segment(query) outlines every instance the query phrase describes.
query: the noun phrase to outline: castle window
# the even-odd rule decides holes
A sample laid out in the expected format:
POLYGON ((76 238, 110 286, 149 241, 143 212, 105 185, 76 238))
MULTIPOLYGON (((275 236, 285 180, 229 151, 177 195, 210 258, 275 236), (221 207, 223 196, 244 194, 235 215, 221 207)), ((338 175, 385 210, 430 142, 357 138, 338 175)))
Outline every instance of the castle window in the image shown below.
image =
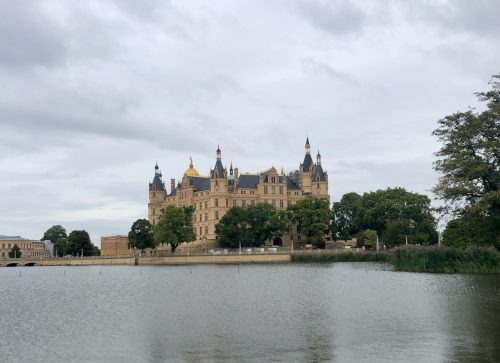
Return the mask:
POLYGON ((279 186, 279 194, 281 194, 282 196, 283 192, 283 186, 279 186))
POLYGON ((208 233, 208 226, 205 226, 205 235, 209 234, 208 233))
POLYGON ((292 204, 291 201, 287 201, 287 205, 289 208, 292 204))
POLYGON ((268 194, 268 187, 266 184, 264 187, 264 194, 268 194))
POLYGON ((253 205, 251 206, 255 205, 255 201, 253 200, 252 199, 250 204, 253 205))
POLYGON ((242 200, 242 207, 246 207, 246 200, 242 200))
POLYGON ((196 214, 193 215, 194 223, 196 223, 197 219, 196 215, 197 216, 196 214))
POLYGON ((284 206, 284 201, 282 200, 280 200, 280 208, 283 208, 284 206))
POLYGON ((155 208, 152 208, 152 214, 154 217, 155 213, 155 208))
POLYGON ((218 220, 219 218, 219 212, 217 211, 215 211, 215 219, 218 220))
POLYGON ((206 200, 204 203, 205 209, 209 208, 208 207, 208 203, 206 200))
POLYGON ((215 207, 218 207, 219 206, 218 199, 217 197, 215 200, 215 207))
POLYGON ((236 207, 236 200, 233 200, 233 207, 236 207))
POLYGON ((202 232, 202 228, 200 225, 199 229, 199 233, 201 238, 202 232))
POLYGON ((272 206, 275 207, 276 207, 276 200, 273 199, 272 202, 272 206))
POLYGON ((276 194, 276 189, 274 185, 272 187, 272 194, 276 194))
POLYGON ((155 192, 153 192, 153 197, 155 197, 155 192))
POLYGON ((230 206, 229 205, 229 201, 230 200, 226 199, 226 207, 230 206))
POLYGON ((250 194, 254 194, 254 191, 250 191, 250 194))
POLYGON ((208 219, 208 213, 205 213, 205 220, 207 223, 208 219))

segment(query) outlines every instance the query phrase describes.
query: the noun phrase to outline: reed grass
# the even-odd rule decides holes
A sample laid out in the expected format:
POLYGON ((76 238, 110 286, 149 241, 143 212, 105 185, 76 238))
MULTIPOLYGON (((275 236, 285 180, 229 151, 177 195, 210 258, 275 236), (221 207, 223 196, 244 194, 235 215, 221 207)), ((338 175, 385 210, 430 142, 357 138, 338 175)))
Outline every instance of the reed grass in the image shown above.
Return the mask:
POLYGON ((449 247, 426 247, 413 246, 409 247, 403 247, 396 249, 390 261, 396 271, 420 272, 443 273, 500 273, 500 252, 492 247, 482 247, 472 246, 466 249, 460 249, 449 247))
POLYGON ((291 262, 312 263, 320 263, 343 262, 389 262, 390 258, 390 254, 387 252, 375 252, 369 251, 352 253, 354 252, 346 251, 348 252, 333 252, 311 253, 291 254, 291 262))
POLYGON ((459 249, 450 247, 424 246, 403 246, 392 250, 375 252, 376 251, 352 252, 349 251, 335 252, 324 251, 319 253, 296 253, 291 255, 291 261, 299 263, 321 263, 344 262, 387 262, 391 264, 395 271, 441 273, 500 273, 500 252, 492 247, 482 247, 472 246, 466 249, 459 249))

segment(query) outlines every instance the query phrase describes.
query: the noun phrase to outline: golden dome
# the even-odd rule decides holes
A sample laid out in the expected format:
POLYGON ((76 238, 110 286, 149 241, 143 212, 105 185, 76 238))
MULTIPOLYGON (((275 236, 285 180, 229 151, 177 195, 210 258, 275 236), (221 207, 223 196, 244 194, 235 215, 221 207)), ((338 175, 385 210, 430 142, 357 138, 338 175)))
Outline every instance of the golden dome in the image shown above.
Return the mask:
POLYGON ((198 171, 194 168, 192 159, 190 156, 190 163, 189 167, 184 173, 184 175, 189 177, 190 176, 198 176, 200 175, 198 171))

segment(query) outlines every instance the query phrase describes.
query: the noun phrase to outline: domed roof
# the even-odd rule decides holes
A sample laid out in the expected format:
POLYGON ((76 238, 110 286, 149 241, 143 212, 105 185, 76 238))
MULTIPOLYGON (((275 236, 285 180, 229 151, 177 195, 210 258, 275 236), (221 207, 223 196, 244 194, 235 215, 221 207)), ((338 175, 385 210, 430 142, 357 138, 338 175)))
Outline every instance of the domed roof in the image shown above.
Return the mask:
POLYGON ((190 156, 190 163, 189 167, 184 173, 185 176, 198 176, 200 175, 198 171, 194 168, 192 159, 190 156))

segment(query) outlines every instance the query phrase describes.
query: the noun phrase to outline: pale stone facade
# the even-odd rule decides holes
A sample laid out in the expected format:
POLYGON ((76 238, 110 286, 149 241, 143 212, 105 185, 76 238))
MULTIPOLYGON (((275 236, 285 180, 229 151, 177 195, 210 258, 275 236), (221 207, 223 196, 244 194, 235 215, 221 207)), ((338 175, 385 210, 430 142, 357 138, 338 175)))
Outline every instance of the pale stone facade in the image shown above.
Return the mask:
POLYGON ((111 236, 101 236, 101 256, 120 256, 129 255, 130 253, 128 246, 128 237, 124 235, 115 235, 111 236))
MULTIPOLYGON (((193 223, 197 241, 216 240, 215 226, 228 210, 234 206, 243 207, 260 203, 269 203, 279 209, 284 209, 302 199, 309 196, 329 199, 328 184, 328 176, 321 166, 321 157, 319 150, 314 164, 310 152, 310 145, 307 137, 305 148, 305 157, 297 170, 286 175, 283 171, 279 172, 273 167, 263 172, 255 174, 239 174, 238 168, 233 168, 231 163, 229 170, 223 166, 220 147, 216 152, 216 163, 209 176, 200 176, 199 172, 194 168, 192 160, 181 181, 176 185, 175 179, 171 179, 170 192, 167 192, 159 167, 155 165, 155 175, 153 181, 149 183, 148 219, 154 225, 158 222, 162 208, 169 205, 182 206, 190 205, 194 207, 193 223)), ((286 246, 293 242, 301 242, 301 237, 296 234, 292 227, 290 233, 282 238, 281 243, 286 246)))
POLYGON ((8 252, 17 244, 21 251, 21 257, 51 257, 53 252, 52 250, 53 246, 50 241, 43 241, 26 239, 19 236, 10 236, 0 235, 0 257, 4 258, 8 258, 8 252))

